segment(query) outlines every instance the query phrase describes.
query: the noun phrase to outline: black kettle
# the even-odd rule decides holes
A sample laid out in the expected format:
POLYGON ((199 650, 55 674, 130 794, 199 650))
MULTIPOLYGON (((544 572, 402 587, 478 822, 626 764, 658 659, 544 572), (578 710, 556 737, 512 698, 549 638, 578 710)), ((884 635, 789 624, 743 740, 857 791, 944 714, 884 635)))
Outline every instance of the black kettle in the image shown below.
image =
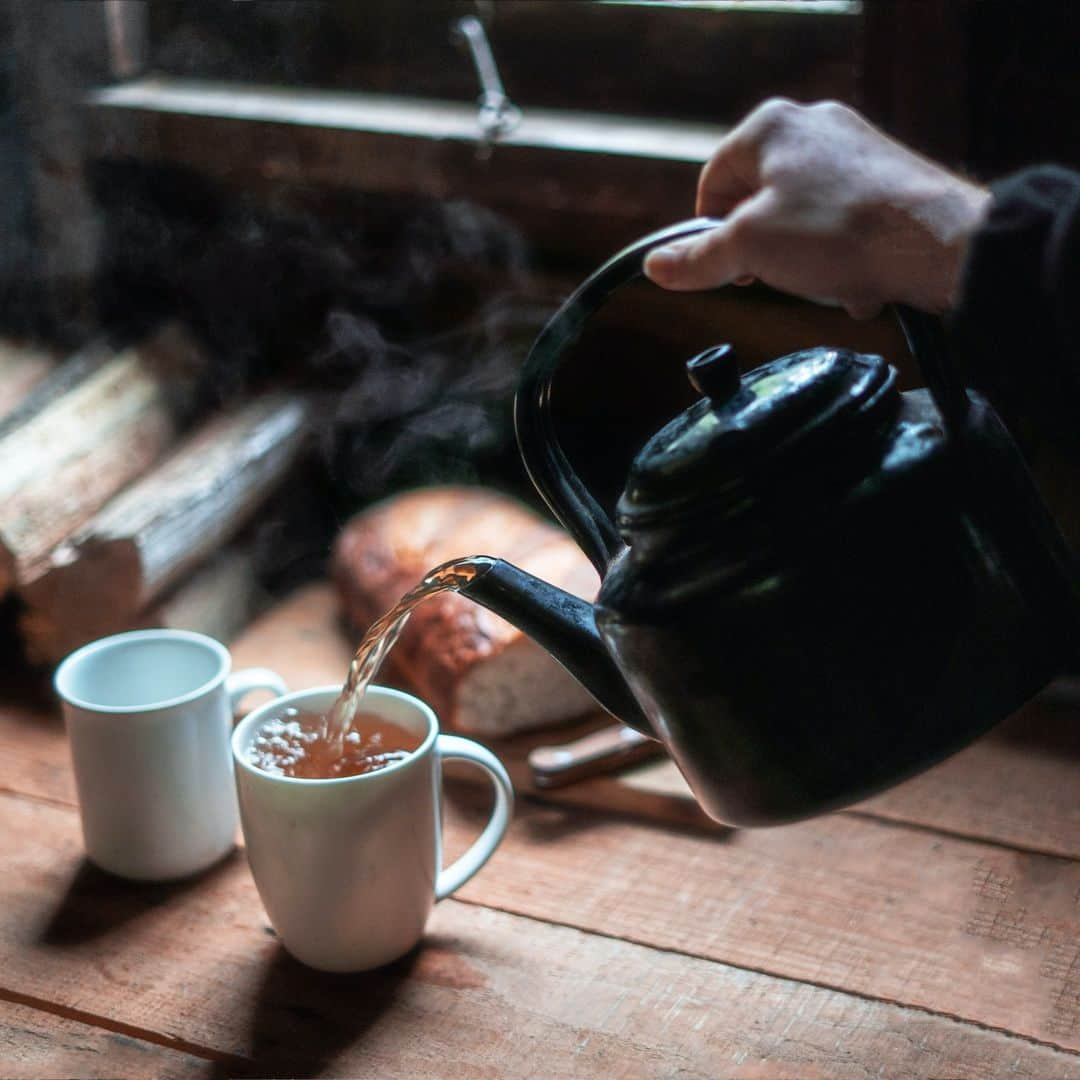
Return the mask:
POLYGON ((613 523, 584 487, 559 447, 549 410, 552 376, 588 317, 618 286, 641 274, 643 257, 652 247, 717 225, 699 218, 645 237, 607 262, 570 297, 538 337, 524 368, 514 410, 521 454, 538 491, 598 569, 604 581, 592 606, 497 559, 461 591, 536 638, 616 717, 663 742, 708 815, 734 826, 760 826, 792 821, 850 804, 937 762, 1007 716, 1053 678, 1076 651, 1080 610, 1074 563, 1013 442, 989 403, 954 382, 937 320, 907 309, 896 310, 928 389, 899 393, 896 371, 881 358, 827 346, 798 351, 741 376, 730 346, 718 346, 690 360, 687 373, 703 398, 649 439, 634 461, 613 523))

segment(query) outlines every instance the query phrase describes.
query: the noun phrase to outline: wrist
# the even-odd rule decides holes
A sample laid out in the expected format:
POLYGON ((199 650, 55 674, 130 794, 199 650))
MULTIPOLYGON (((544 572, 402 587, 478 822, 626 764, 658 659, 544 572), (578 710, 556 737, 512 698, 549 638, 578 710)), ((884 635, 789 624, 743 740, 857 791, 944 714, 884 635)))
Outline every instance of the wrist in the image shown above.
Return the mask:
POLYGON ((948 199, 942 215, 942 232, 943 248, 946 253, 941 298, 941 311, 952 311, 958 302, 964 270, 974 237, 988 216, 993 198, 990 190, 962 181, 948 199))
POLYGON ((925 239, 925 262, 921 274, 916 273, 911 279, 912 293, 907 299, 921 308, 941 314, 954 309, 958 301, 964 269, 974 236, 987 217, 992 199, 989 189, 947 175, 946 181, 938 190, 914 207, 913 214, 916 229, 925 239))

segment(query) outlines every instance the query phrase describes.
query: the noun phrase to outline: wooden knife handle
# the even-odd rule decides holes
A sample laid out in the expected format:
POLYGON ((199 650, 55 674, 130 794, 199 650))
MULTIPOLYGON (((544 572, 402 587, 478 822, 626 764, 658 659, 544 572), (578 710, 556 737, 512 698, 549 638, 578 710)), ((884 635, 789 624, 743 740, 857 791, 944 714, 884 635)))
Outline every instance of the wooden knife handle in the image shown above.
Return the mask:
POLYGON ((526 757, 537 788, 553 788, 593 776, 607 773, 624 766, 650 758, 663 752, 662 744, 622 724, 617 724, 596 731, 563 745, 535 747, 526 757))

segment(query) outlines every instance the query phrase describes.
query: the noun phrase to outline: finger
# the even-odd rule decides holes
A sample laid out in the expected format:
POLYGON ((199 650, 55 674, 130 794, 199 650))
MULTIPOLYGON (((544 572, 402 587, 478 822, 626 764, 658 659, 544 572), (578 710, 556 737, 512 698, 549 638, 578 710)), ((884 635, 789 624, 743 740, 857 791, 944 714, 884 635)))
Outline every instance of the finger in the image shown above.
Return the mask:
POLYGON ((717 287, 744 275, 746 271, 735 259, 728 222, 695 237, 656 249, 647 256, 644 265, 645 276, 663 287, 675 290, 695 290, 717 287))
POLYGON ((768 218, 773 206, 773 194, 768 188, 741 203, 721 225, 700 235, 654 250, 646 259, 644 269, 647 276, 656 283, 668 289, 686 291, 718 287, 739 279, 755 276, 753 244, 757 222, 768 218))

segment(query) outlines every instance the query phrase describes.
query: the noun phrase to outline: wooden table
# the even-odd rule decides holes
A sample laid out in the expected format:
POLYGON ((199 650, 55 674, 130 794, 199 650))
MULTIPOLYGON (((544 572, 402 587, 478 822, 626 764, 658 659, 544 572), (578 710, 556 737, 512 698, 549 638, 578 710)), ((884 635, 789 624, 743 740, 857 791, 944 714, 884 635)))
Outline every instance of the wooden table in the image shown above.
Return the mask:
MULTIPOLYGON (((270 929, 240 852, 193 882, 153 887, 127 885, 85 863, 63 730, 48 699, 7 688, 0 723, 0 1076, 125 1076, 628 1077, 1080 1077, 1080 715, 1046 706, 1031 709, 940 768, 855 811, 776 830, 726 833, 523 799, 504 846, 474 881, 435 910, 423 947, 385 970, 353 977, 319 975, 289 959, 270 929)), ((320 602, 318 590, 300 598, 292 636, 272 620, 251 630, 234 648, 238 664, 270 664, 296 686, 329 680, 345 647, 297 614, 320 602)), ((452 787, 447 800, 447 858, 471 841, 486 811, 480 788, 452 787)))

